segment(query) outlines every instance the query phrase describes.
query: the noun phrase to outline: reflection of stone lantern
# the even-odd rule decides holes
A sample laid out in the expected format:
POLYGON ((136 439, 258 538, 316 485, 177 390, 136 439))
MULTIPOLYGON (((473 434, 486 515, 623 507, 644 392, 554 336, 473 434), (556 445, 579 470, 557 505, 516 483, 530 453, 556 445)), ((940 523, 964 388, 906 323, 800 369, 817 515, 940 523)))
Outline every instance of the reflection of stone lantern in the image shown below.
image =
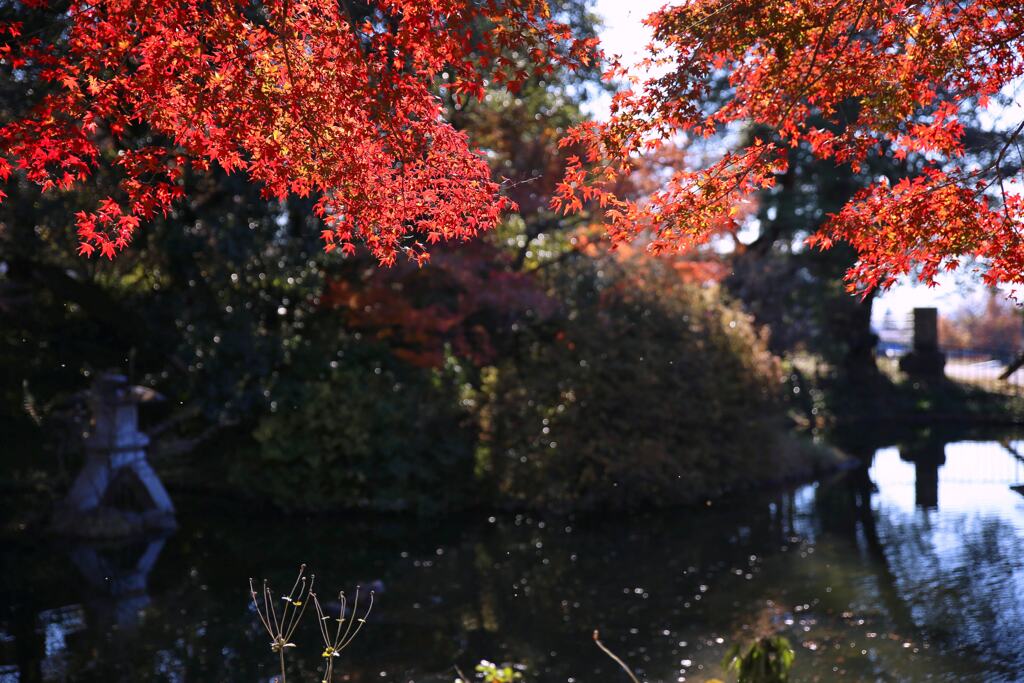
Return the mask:
POLYGON ((84 466, 75 481, 55 520, 55 527, 58 532, 89 536, 125 536, 156 528, 165 529, 174 527, 174 507, 164 487, 146 458, 147 436, 138 429, 138 407, 140 403, 161 399, 157 393, 144 387, 130 386, 125 376, 113 373, 100 373, 94 381, 89 395, 93 416, 93 430, 85 444, 86 457, 84 466))
POLYGON ((118 543, 105 552, 103 544, 86 544, 74 546, 70 551, 72 560, 84 577, 91 590, 94 608, 107 622, 116 624, 123 629, 131 629, 138 624, 140 614, 151 602, 148 593, 148 577, 158 559, 165 542, 165 537, 153 536, 142 547, 133 542, 118 543))

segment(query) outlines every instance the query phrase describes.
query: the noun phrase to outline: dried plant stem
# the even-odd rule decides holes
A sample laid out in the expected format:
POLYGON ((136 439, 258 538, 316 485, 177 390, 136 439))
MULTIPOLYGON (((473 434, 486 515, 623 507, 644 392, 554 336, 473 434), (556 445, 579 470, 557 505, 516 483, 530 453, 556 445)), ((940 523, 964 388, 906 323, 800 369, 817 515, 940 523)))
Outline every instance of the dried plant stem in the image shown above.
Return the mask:
POLYGON ((313 589, 315 578, 312 574, 308 578, 305 574, 306 566, 302 564, 289 594, 280 598, 284 603, 279 615, 275 605, 276 601, 272 589, 264 579, 260 593, 255 590, 254 580, 250 578, 250 594, 256 611, 261 623, 269 636, 271 650, 279 655, 279 661, 281 670, 280 683, 286 683, 286 664, 285 649, 295 647, 292 639, 304 613, 313 589), (262 606, 259 600, 262 596, 262 606))
POLYGON ((344 592, 339 593, 339 608, 334 627, 329 623, 333 618, 326 615, 314 590, 315 575, 305 575, 306 565, 302 564, 289 594, 280 597, 284 604, 279 613, 273 591, 265 579, 262 584, 262 590, 257 592, 253 578, 249 579, 251 599, 260 622, 270 638, 270 648, 279 657, 280 675, 276 683, 286 683, 286 649, 295 647, 292 638, 310 601, 314 604, 318 624, 324 645, 323 657, 327 659, 322 683, 330 683, 334 670, 334 660, 357 637, 373 608, 374 592, 370 590, 368 603, 363 614, 359 614, 360 591, 357 586, 350 617, 347 612, 348 603, 344 592))
POLYGON ((640 683, 638 679, 628 665, 601 642, 599 635, 599 631, 595 630, 593 633, 593 639, 598 648, 600 649, 623 669, 634 683, 640 683))
POLYGON ((339 605, 338 617, 334 619, 336 626, 332 631, 329 622, 332 618, 325 614, 316 594, 312 592, 311 596, 318 618, 318 622, 324 646, 323 657, 327 659, 323 681, 329 683, 333 675, 334 659, 340 656, 341 652, 354 640, 365 623, 367 618, 372 610, 374 597, 373 590, 369 595, 369 604, 361 618, 358 614, 360 591, 357 587, 354 601, 352 607, 351 617, 346 619, 347 599, 343 591, 338 595, 339 605))

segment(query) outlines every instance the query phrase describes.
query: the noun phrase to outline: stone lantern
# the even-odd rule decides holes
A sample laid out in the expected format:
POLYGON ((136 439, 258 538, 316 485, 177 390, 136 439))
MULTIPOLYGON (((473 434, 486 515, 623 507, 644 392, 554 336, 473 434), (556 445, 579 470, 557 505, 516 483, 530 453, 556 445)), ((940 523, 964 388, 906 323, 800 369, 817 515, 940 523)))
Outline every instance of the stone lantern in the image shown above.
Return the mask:
POLYGON ((138 413, 139 404, 162 399, 157 393, 144 387, 130 386, 126 376, 106 371, 96 377, 88 395, 93 417, 93 430, 85 442, 85 463, 56 517, 54 526, 57 531, 80 536, 114 537, 132 535, 148 530, 173 528, 175 511, 169 495, 145 456, 149 438, 139 430, 138 413), (131 505, 125 506, 116 493, 130 491, 131 505))

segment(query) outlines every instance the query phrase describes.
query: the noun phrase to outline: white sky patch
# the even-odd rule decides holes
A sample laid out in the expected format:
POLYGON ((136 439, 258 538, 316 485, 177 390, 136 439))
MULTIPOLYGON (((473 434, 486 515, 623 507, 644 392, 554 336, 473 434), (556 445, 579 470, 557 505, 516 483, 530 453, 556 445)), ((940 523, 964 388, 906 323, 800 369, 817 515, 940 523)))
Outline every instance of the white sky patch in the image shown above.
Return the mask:
POLYGON ((955 272, 939 275, 937 287, 929 287, 920 283, 911 277, 904 277, 892 288, 876 297, 872 310, 872 323, 877 329, 887 314, 895 321, 909 321, 911 310, 916 307, 933 307, 938 309, 940 315, 948 316, 957 312, 969 304, 983 306, 989 292, 978 276, 965 272, 955 272))
POLYGON ((650 29, 642 24, 643 19, 666 4, 665 0, 597 0, 596 9, 605 22, 601 34, 602 46, 608 55, 620 55, 624 64, 629 65, 635 64, 645 56, 645 49, 651 38, 650 29))
MULTIPOLYGON (((602 49, 609 57, 618 55, 624 65, 634 66, 646 56, 646 47, 651 40, 652 35, 651 30, 642 23, 643 19, 666 4, 665 0, 597 0, 595 8, 604 21, 600 35, 602 49)), ((608 119, 611 96, 606 93, 602 93, 588 103, 587 112, 599 121, 608 119)))

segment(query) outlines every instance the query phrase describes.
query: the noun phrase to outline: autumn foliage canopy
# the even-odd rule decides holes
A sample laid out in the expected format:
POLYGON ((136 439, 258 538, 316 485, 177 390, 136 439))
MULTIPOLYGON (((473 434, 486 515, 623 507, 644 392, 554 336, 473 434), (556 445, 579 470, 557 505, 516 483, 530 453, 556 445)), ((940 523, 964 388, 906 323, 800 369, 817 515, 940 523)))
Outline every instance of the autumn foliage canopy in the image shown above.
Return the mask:
MULTIPOLYGON (((554 20, 545 0, 106 0, 58 2, 31 0, 25 7, 60 18, 49 33, 27 32, 23 21, 0 24, 0 66, 5 76, 26 84, 27 109, 0 122, 0 180, 17 170, 44 189, 67 189, 103 174, 113 189, 76 219, 82 254, 115 255, 141 223, 170 209, 184 194, 182 178, 193 168, 244 172, 271 197, 312 196, 327 249, 350 251, 361 241, 384 264, 403 254, 422 261, 433 241, 467 239, 494 225, 509 206, 481 154, 443 116, 439 92, 477 98, 494 83, 514 89, 529 76, 586 63, 595 52, 591 41, 574 40, 567 26, 554 20)), ((604 209, 611 238, 621 243, 644 237, 654 252, 691 245, 739 222, 743 203, 774 184, 794 146, 859 171, 881 157, 903 164, 905 174, 875 177, 811 239, 822 248, 842 239, 855 247, 860 259, 849 274, 852 289, 886 286, 918 264, 925 281, 975 255, 989 281, 1024 282, 1021 123, 1011 123, 986 147, 967 145, 964 123, 992 105, 995 120, 1024 74, 1024 6, 1017 0, 829 0, 688 0, 662 9, 647 18, 655 37, 639 78, 613 63, 610 75, 633 84, 614 98, 609 121, 585 123, 568 133, 563 144, 576 151, 554 201, 556 208, 574 213, 596 204, 604 209), (712 160, 677 169, 660 188, 642 199, 623 197, 619 189, 641 156, 669 142, 708 138, 741 128, 758 131, 749 144, 733 145, 712 160)))
POLYGON ((573 159, 555 203, 565 211, 579 211, 590 201, 606 207, 612 239, 624 242, 644 235, 654 252, 691 245, 719 230, 735 228, 744 202, 773 185, 786 168, 788 149, 805 146, 818 158, 866 171, 880 157, 904 165, 901 177, 875 177, 811 239, 822 248, 842 239, 855 247, 860 259, 847 276, 852 290, 889 285, 917 264, 922 279, 930 283, 943 269, 956 267, 963 256, 976 256, 988 281, 1024 283, 1024 198, 1021 193, 1021 122, 1014 121, 979 150, 966 145, 965 123, 991 105, 994 119, 1020 118, 1020 109, 1004 108, 1024 74, 1024 4, 1017 0, 827 0, 691 0, 668 5, 646 19, 655 36, 639 72, 653 74, 642 79, 613 64, 612 75, 631 79, 632 88, 615 97, 609 122, 581 124, 564 140, 566 145, 583 145, 586 153, 573 159), (749 144, 733 147, 710 162, 677 169, 658 191, 642 200, 625 200, 613 189, 618 178, 634 169, 637 158, 668 143, 695 141, 735 131, 741 126, 758 133, 749 144))
POLYGON ((4 76, 25 81, 27 92, 42 92, 28 112, 0 127, 0 179, 7 179, 15 167, 44 189, 66 189, 109 170, 118 178, 114 191, 76 219, 82 253, 112 256, 126 245, 139 224, 168 209, 183 195, 182 176, 190 168, 245 172, 269 197, 312 196, 324 224, 326 249, 352 250, 362 241, 381 262, 392 263, 398 253, 424 260, 428 244, 444 239, 466 239, 494 225, 510 203, 502 199, 484 158, 471 148, 465 136, 444 121, 438 91, 448 89, 460 96, 481 97, 488 82, 515 88, 524 78, 589 59, 594 45, 572 39, 568 27, 553 20, 544 0, 381 0, 370 3, 345 0, 113 0, 54 2, 36 0, 25 4, 63 19, 49 35, 27 35, 24 22, 9 21, 0 26, 0 54, 4 76))

